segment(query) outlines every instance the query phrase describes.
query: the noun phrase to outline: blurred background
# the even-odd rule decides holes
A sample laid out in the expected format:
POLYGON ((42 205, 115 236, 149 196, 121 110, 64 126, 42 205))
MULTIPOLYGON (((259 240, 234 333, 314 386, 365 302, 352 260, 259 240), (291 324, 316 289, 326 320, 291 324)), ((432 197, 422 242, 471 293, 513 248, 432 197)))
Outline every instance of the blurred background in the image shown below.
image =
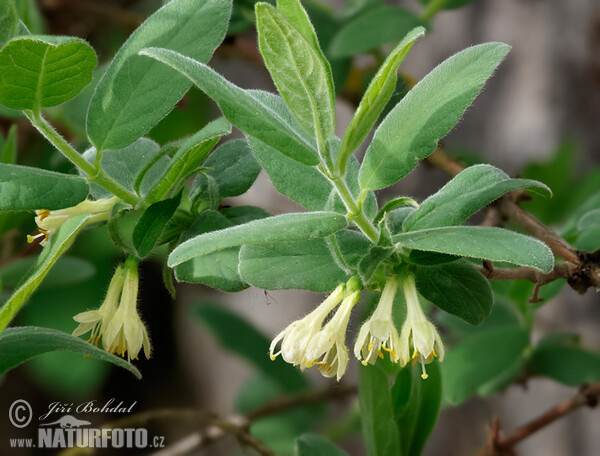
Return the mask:
MULTIPOLYGON (((400 69, 407 87, 456 51, 484 41, 503 41, 514 48, 460 123, 442 143, 449 153, 468 163, 483 161, 498 166, 513 176, 539 177, 556 192, 551 201, 532 200, 525 206, 560 232, 569 209, 600 188, 600 174, 588 171, 600 165, 600 3, 596 0, 474 0, 457 9, 440 11, 432 20, 429 34, 419 40, 400 69)), ((162 284, 162 262, 158 259, 141 264, 140 311, 148 325, 154 352, 152 359, 135 362, 145 376, 141 382, 125 371, 76 355, 61 353, 41 356, 0 378, 0 410, 6 410, 16 397, 28 400, 35 410, 46 410, 49 402, 77 403, 96 399, 100 404, 111 398, 136 403, 135 411, 181 407, 201 409, 227 417, 278 394, 277 387, 241 357, 227 350, 207 318, 198 308, 213 302, 245 318, 269 338, 323 299, 310 292, 247 290, 234 294, 218 292, 199 285, 179 284, 173 300, 162 284)), ((498 416, 507 433, 574 393, 574 389, 546 379, 533 378, 491 396, 474 398, 456 407, 444 408, 424 455, 473 455, 483 446, 492 417, 498 416)), ((114 268, 123 257, 102 227, 81 234, 58 273, 70 280, 46 280, 18 317, 17 324, 47 326, 70 332, 76 327, 72 315, 97 306, 102 300, 114 268)), ((98 53, 100 62, 106 62, 144 18, 162 4, 157 0, 19 0, 32 32, 81 36, 90 42, 98 53)), ((351 56, 344 49, 344 38, 338 38, 344 16, 368 1, 321 0, 307 3, 324 48, 332 51, 338 93, 337 114, 338 132, 343 132, 379 59, 404 33, 374 51, 351 56)), ((209 64, 243 88, 275 90, 258 54, 249 1, 236 1, 230 33, 209 64)), ((538 456, 556 455, 595 456, 600 452, 600 413, 583 408, 518 445, 519 454, 538 456)), ((598 295, 590 291, 582 297, 567 287, 538 312, 533 334, 538 338, 550 332, 580 332, 585 347, 600 351, 600 311, 598 295)), ((219 114, 214 104, 194 88, 148 136, 162 144, 195 131, 219 114)), ((25 244, 25 234, 35 231, 32 215, 18 214, 0 220, 2 277, 5 288, 19 279, 25 266, 14 267, 14 262, 37 253, 39 247, 25 244)), ((4 111, 0 113, 0 128, 5 136, 16 122, 18 135, 18 163, 68 172, 72 167, 24 120, 4 111)), ((334 436, 352 456, 365 454, 356 435, 357 421, 355 398, 351 396, 323 414, 327 435, 334 436)), ((246 194, 226 201, 232 206, 253 204, 276 214, 301 210, 299 206, 277 193, 264 172, 246 194)), ((443 171, 422 165, 400 183, 382 192, 382 200, 397 194, 414 196, 420 201, 448 181, 443 171)), ((52 122, 82 151, 87 147, 84 138, 85 104, 74 101, 50 114, 52 122)), ((302 415, 289 420, 270 418, 257 422, 255 431, 284 455, 302 420, 302 415)), ((229 437, 198 448, 187 437, 195 432, 191 427, 157 424, 170 443, 181 440, 191 444, 186 454, 211 455, 234 454, 236 445, 229 437)), ((27 437, 25 430, 17 436, 3 411, 0 417, 0 441, 4 445, 9 437, 27 437)), ((416 12, 423 10, 416 0, 384 2, 416 12)), ((343 383, 357 384, 356 362, 352 362, 343 383)), ((115 416, 80 416, 98 425, 113 420, 115 416)), ((310 371, 309 379, 321 387, 332 382, 310 371)), ((2 450, 1 454, 37 454, 33 451, 2 450)))

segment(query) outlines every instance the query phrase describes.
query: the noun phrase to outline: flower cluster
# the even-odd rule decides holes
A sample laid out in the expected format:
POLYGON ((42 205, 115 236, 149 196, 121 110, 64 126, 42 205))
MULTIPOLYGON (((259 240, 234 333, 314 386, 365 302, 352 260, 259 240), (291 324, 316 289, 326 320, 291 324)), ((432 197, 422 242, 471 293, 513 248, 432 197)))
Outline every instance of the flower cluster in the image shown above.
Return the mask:
POLYGON ((86 221, 86 225, 100 222, 108 220, 112 209, 119 200, 116 196, 111 198, 95 200, 86 200, 72 207, 53 211, 45 209, 36 210, 36 215, 35 219, 39 233, 34 236, 28 235, 26 240, 30 243, 39 238, 43 238, 40 244, 44 246, 48 241, 50 236, 56 232, 64 222, 73 217, 84 214, 92 215, 86 221))
MULTIPOLYGON (((442 361, 444 357, 444 348, 440 337, 434 325, 428 321, 420 305, 413 275, 407 274, 400 278, 394 277, 388 278, 375 311, 361 328, 354 346, 354 355, 365 365, 375 363, 378 358, 384 358, 387 352, 390 360, 404 366, 412 360, 413 365, 419 361, 422 366, 422 378, 427 379, 425 365, 437 357, 442 361), (407 315, 399 336, 393 319, 393 306, 396 293, 401 283, 406 299, 407 315)), ((346 370, 348 359, 348 349, 345 344, 346 333, 351 311, 360 298, 357 282, 352 278, 346 285, 339 285, 325 301, 305 317, 292 323, 274 338, 270 347, 270 356, 273 361, 280 353, 284 360, 303 369, 317 365, 323 375, 340 379, 346 370), (337 306, 337 309, 328 322, 324 321, 337 306)))
POLYGON ((97 345, 101 337, 103 348, 110 353, 116 353, 124 357, 126 352, 128 360, 137 359, 138 354, 143 347, 146 358, 151 356, 151 348, 146 328, 137 311, 137 300, 139 281, 138 271, 137 267, 138 263, 136 257, 129 257, 124 264, 117 268, 111 281, 104 301, 98 309, 88 311, 75 315, 74 320, 80 324, 73 332, 73 336, 78 336, 91 331, 91 336, 89 340, 97 345))

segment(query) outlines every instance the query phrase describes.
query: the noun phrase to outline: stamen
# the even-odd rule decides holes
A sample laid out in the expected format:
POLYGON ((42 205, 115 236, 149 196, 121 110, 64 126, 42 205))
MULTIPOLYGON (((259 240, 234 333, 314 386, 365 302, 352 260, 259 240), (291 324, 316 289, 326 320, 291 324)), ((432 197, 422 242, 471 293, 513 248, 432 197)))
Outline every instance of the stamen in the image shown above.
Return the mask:
POLYGON ((326 367, 326 363, 325 365, 324 363, 318 367, 317 370, 319 370, 319 371, 326 367))
POLYGON ((333 365, 332 363, 331 366, 330 364, 326 370, 325 370, 324 374, 326 374, 332 369, 333 365))
POLYGON ((383 359, 384 358, 383 354, 379 348, 377 351, 377 353, 379 357, 379 358, 383 359))
POLYGON ((47 235, 45 232, 39 231, 41 232, 34 236, 28 235, 27 236, 27 243, 32 243, 37 239, 41 237, 45 237, 47 241, 47 235))
POLYGON ((50 211, 45 209, 43 209, 38 211, 38 215, 40 219, 40 221, 44 220, 46 218, 50 215, 50 211))
POLYGON ((396 358, 396 354, 395 353, 392 349, 388 348, 384 345, 382 345, 382 349, 386 351, 392 355, 392 357, 396 358))

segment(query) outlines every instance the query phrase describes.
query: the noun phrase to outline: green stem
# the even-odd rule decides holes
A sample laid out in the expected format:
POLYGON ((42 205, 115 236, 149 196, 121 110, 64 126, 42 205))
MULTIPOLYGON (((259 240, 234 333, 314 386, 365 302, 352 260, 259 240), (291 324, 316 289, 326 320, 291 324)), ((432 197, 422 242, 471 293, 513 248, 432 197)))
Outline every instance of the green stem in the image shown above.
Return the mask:
POLYGON ((26 115, 34 127, 69 160, 86 174, 88 181, 96 183, 124 201, 134 206, 138 203, 139 199, 136 195, 125 188, 106 175, 100 167, 88 162, 43 118, 39 112, 27 111, 26 115))
POLYGON ((348 216, 349 220, 355 223, 358 227, 373 243, 377 243, 379 239, 379 233, 377 229, 369 219, 364 212, 362 206, 358 204, 352 196, 343 178, 337 177, 331 179, 337 191, 349 212, 348 216))
POLYGON ((423 12, 420 17, 423 20, 428 21, 432 19, 446 4, 448 0, 431 0, 428 4, 423 12))

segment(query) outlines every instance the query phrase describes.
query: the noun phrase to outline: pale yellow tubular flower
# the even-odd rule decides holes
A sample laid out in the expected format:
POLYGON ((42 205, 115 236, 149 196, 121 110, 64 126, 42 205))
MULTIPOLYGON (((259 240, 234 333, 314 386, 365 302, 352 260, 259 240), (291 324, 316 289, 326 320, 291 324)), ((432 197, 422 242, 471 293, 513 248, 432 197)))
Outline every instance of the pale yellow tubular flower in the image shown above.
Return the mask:
POLYGON ((343 299, 345 286, 341 284, 315 309, 303 318, 292 323, 277 335, 273 340, 270 346, 270 359, 274 360, 281 354, 284 360, 289 363, 295 365, 300 365, 303 370, 306 362, 304 357, 308 343, 321 328, 325 319, 329 314, 343 299), (275 350, 281 341, 280 351, 275 352, 275 350))
POLYGON ((124 281, 124 275, 123 266, 119 265, 114 274, 109 285, 106 296, 101 306, 97 309, 83 312, 76 315, 72 318, 80 325, 73 331, 72 335, 76 337, 91 331, 89 342, 93 343, 97 346, 100 338, 105 335, 109 323, 116 311, 124 281))
POLYGON ((401 351, 400 355, 402 364, 404 365, 412 360, 413 364, 420 362, 422 366, 422 378, 427 380, 428 376, 426 372, 425 365, 431 362, 437 357, 441 363, 445 355, 444 347, 440 336, 434 325, 428 320, 420 305, 417 293, 414 276, 409 274, 402 279, 402 285, 406 299, 407 311, 407 316, 400 335, 401 351))
POLYGON ((92 215, 87 220, 85 224, 87 225, 108 220, 112 209, 119 200, 118 196, 105 199, 101 199, 94 201, 90 200, 86 200, 74 206, 63 209, 51 211, 45 209, 37 210, 35 220, 39 230, 38 234, 34 236, 28 235, 26 240, 30 243, 43 236, 44 238, 40 244, 45 245, 48 241, 50 236, 54 234, 62 224, 71 218, 78 215, 87 214, 92 215))
POLYGON ((125 261, 125 277, 120 302, 118 308, 110 322, 103 338, 103 347, 110 353, 115 353, 125 358, 126 351, 128 362, 132 359, 137 359, 138 354, 143 347, 146 358, 150 358, 151 352, 151 348, 146 328, 137 311, 137 301, 139 281, 137 266, 137 259, 130 257, 125 261))
POLYGON ((349 358, 348 353, 348 349, 345 344, 346 332, 349 319, 353 308, 360 298, 360 291, 354 291, 345 298, 331 319, 310 341, 306 350, 306 368, 317 364, 320 372, 327 377, 331 377, 336 376, 338 382, 345 372, 349 358))
POLYGON ((363 365, 374 364, 378 357, 384 359, 384 352, 388 352, 391 360, 397 363, 400 359, 400 343, 398 333, 393 320, 393 305, 395 296, 399 283, 397 278, 393 277, 387 279, 386 283, 379 302, 371 317, 364 323, 360 331, 354 347, 354 353, 357 359, 361 361, 363 365))

